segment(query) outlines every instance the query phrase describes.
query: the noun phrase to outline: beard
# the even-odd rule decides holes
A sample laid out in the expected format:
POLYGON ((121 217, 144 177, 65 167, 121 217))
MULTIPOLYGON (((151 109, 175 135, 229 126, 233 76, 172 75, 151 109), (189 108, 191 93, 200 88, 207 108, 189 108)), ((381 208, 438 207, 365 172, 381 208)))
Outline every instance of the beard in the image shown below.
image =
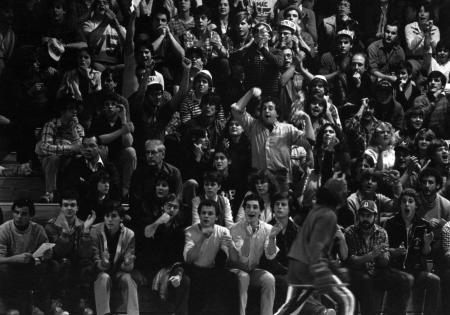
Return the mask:
POLYGON ((360 224, 360 227, 364 230, 370 230, 374 225, 375 224, 367 221, 360 221, 359 226, 360 224))

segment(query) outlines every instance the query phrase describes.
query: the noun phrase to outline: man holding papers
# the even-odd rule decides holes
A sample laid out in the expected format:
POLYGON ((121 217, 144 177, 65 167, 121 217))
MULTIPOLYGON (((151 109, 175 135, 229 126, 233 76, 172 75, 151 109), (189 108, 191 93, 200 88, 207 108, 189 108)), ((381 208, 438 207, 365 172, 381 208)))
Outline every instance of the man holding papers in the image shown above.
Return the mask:
MULTIPOLYGON (((43 252, 42 256, 38 257, 33 257, 33 253, 35 253, 43 243, 48 243, 48 239, 43 227, 38 224, 31 221, 35 213, 34 204, 28 200, 15 200, 12 206, 13 219, 6 222, 0 226, 0 298, 5 305, 9 308, 19 309, 20 314, 30 314, 32 307, 32 291, 35 291, 34 300, 43 311, 47 313, 50 307, 50 303, 49 288, 55 274, 55 269, 52 259, 52 249, 50 248, 43 252)), ((5 310, 0 310, 1 314, 5 310)))

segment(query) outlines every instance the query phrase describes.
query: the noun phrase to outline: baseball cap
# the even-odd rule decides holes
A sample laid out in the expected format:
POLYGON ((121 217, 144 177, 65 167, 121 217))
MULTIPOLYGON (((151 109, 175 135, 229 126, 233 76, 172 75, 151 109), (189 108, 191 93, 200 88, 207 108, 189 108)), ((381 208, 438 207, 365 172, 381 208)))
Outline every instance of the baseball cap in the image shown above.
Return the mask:
POLYGON ((289 20, 282 20, 280 23, 280 27, 284 27, 291 30, 294 33, 295 32, 297 28, 295 23, 289 20))
POLYGON ((293 147, 291 151, 291 159, 299 159, 307 156, 307 153, 304 147, 300 146, 295 146, 297 147, 293 147))
POLYGON ((162 77, 163 76, 151 75, 149 77, 149 81, 147 85, 148 86, 150 86, 158 84, 163 88, 164 84, 162 77))
POLYGON ((201 70, 195 75, 194 80, 195 80, 199 77, 206 77, 210 83, 211 81, 212 83, 212 77, 211 73, 207 70, 201 70))
POLYGON ((361 203, 361 205, 358 211, 359 212, 363 210, 366 210, 374 214, 375 214, 379 211, 377 211, 377 206, 375 202, 371 200, 363 200, 361 203))
POLYGON ((354 35, 355 35, 354 31, 349 30, 345 29, 340 30, 337 34, 336 37, 337 38, 346 36, 348 37, 352 40, 354 39, 354 35))

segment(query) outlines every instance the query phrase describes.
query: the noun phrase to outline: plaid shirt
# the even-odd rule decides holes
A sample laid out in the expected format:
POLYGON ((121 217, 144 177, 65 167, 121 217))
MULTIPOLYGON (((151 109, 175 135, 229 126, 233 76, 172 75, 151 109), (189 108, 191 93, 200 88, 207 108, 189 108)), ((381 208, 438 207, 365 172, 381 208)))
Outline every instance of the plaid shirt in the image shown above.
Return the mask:
POLYGON ((442 246, 444 254, 449 253, 450 253, 450 221, 443 226, 442 231, 442 246))
POLYGON ((84 135, 84 129, 79 123, 77 118, 75 117, 72 121, 65 125, 64 126, 59 118, 53 119, 45 124, 43 128, 40 147, 39 155, 63 155, 71 153, 71 146, 75 144, 81 144, 82 138, 84 135))
MULTIPOLYGON (((385 229, 375 224, 373 232, 367 243, 364 239, 362 234, 362 230, 360 229, 358 224, 348 227, 345 231, 345 236, 348 248, 348 253, 349 257, 353 256, 362 256, 367 254, 373 250, 377 246, 385 246, 387 249, 389 246, 388 237, 387 233, 385 229)), ((372 275, 374 274, 376 265, 375 261, 365 262, 365 268, 368 273, 372 275)))
POLYGON ((186 23, 179 19, 180 18, 174 18, 176 19, 172 19, 169 23, 169 26, 171 30, 172 34, 179 38, 183 36, 186 31, 191 30, 195 27, 194 19, 193 18, 190 22, 186 23))

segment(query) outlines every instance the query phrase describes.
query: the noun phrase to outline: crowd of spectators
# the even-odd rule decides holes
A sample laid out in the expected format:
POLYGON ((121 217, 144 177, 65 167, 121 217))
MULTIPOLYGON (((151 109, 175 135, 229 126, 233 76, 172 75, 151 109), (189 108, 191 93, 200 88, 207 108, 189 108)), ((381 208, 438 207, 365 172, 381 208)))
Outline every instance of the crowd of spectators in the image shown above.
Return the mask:
POLYGON ((450 3, 444 0, 25 0, 15 1, 1 0, 0 9, 0 159, 15 150, 18 166, 0 166, 0 176, 43 175, 46 191, 39 201, 60 203, 60 213, 43 226, 31 220, 35 213, 33 201, 22 199, 13 202, 12 219, 0 225, 0 314, 63 313, 106 315, 115 312, 110 302, 114 290, 120 291, 127 315, 139 314, 139 293, 145 284, 178 315, 198 315, 219 306, 228 314, 246 315, 249 288, 257 288, 260 314, 288 314, 296 284, 311 284, 321 288, 308 299, 301 314, 350 314, 355 297, 362 315, 376 314, 380 307, 373 296, 386 294, 385 314, 405 315, 409 301, 426 315, 450 313, 450 3), (332 270, 337 282, 323 281, 324 262, 327 270, 332 270))

